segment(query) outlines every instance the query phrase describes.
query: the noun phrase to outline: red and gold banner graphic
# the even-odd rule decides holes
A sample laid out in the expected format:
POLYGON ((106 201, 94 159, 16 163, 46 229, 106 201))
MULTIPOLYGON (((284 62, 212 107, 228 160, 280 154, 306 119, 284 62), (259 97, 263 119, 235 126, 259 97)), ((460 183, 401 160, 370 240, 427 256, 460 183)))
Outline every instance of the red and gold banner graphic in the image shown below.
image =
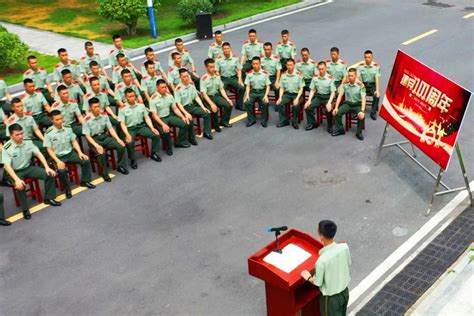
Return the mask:
POLYGON ((471 92, 465 89, 402 51, 398 51, 379 115, 445 170, 448 167, 471 96, 471 92))

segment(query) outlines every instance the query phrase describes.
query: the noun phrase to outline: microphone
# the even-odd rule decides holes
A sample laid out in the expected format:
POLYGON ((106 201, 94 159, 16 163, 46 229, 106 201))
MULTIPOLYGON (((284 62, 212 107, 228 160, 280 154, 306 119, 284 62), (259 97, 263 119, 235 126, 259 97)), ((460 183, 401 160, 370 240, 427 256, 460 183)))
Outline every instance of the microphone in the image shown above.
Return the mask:
POLYGON ((286 226, 283 226, 279 227, 269 227, 267 228, 267 232, 276 232, 285 231, 289 228, 286 226))

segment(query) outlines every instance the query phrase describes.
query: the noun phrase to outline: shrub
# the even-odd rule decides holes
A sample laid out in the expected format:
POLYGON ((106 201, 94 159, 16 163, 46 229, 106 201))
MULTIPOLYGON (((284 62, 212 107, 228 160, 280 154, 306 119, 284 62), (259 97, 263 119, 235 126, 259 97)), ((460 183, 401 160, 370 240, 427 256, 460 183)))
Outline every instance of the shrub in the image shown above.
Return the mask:
POLYGON ((4 70, 9 68, 17 64, 25 59, 27 54, 29 50, 29 47, 21 41, 18 35, 10 33, 3 27, 0 27, 0 70, 4 70))
POLYGON ((212 13, 213 9, 213 3, 209 0, 180 0, 177 4, 177 12, 181 19, 190 24, 193 24, 195 21, 195 15, 200 11, 212 13))

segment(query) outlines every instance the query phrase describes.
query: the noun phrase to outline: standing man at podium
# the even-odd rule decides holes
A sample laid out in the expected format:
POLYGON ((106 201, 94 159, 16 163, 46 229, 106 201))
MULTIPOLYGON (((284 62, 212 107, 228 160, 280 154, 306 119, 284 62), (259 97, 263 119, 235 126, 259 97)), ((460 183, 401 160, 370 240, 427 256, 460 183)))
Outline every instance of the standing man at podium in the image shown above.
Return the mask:
POLYGON ((311 275, 309 271, 303 270, 300 275, 306 280, 319 287, 321 292, 320 301, 320 311, 322 316, 345 316, 347 312, 347 308, 349 297, 348 285, 350 281, 350 274, 351 258, 349 249, 346 243, 337 243, 333 240, 337 230, 337 225, 332 221, 328 220, 324 220, 319 223, 317 232, 324 246, 319 252, 320 255, 315 265, 315 274, 311 275))

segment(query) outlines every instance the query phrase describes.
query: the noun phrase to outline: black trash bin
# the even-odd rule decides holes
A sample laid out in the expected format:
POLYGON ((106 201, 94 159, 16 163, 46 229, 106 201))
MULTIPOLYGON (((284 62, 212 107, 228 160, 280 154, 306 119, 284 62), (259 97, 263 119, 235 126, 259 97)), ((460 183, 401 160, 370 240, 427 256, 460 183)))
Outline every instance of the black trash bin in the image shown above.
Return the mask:
POLYGON ((197 38, 200 39, 206 39, 211 38, 213 37, 212 26, 212 20, 211 13, 203 12, 196 13, 197 38))

